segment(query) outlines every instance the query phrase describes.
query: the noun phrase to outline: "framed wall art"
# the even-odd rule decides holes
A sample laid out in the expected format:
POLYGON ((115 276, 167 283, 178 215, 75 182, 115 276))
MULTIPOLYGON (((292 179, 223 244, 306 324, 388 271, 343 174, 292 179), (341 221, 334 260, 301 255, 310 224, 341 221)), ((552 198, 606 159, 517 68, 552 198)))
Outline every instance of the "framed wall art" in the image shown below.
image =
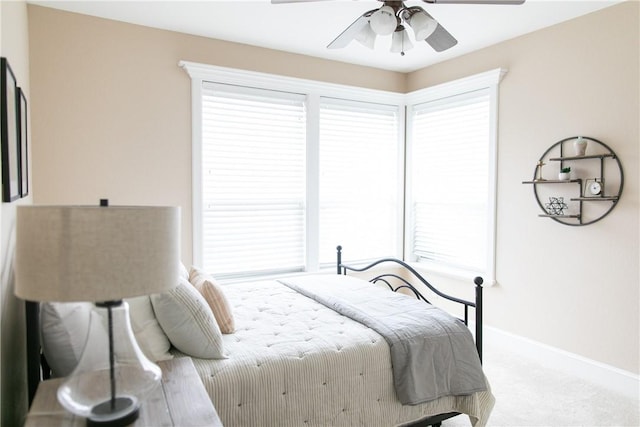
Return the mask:
POLYGON ((18 129, 19 133, 19 171, 20 193, 20 197, 26 197, 29 193, 28 144, 28 124, 27 101, 24 91, 20 88, 18 88, 18 121, 19 125, 18 129))
POLYGON ((19 156, 18 108, 17 85, 16 79, 6 58, 0 58, 0 105, 1 111, 0 115, 1 133, 0 147, 2 162, 2 202, 12 202, 20 197, 19 156))

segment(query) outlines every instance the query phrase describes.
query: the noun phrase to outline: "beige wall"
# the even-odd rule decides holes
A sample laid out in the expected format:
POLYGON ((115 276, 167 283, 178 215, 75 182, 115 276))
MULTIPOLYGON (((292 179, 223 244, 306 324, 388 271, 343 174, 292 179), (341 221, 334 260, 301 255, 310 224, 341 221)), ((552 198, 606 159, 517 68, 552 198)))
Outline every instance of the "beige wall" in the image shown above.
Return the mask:
MULTIPOLYGON (((0 369, 0 426, 17 426, 22 424, 27 408, 26 364, 25 362, 26 352, 24 316, 24 303, 14 296, 14 280, 13 267, 15 236, 15 214, 17 205, 31 203, 31 197, 12 203, 2 203, 0 210, 0 258, 1 262, 0 291, 1 306, 0 311, 1 320, 0 369)), ((24 0, 10 2, 0 1, 0 55, 7 58, 15 75, 19 86, 25 91, 29 105, 30 97, 27 7, 24 0)))
POLYGON ((499 135, 497 262, 497 286, 486 290, 487 307, 485 314, 487 323, 509 332, 636 373, 639 369, 639 282, 639 128, 639 16, 640 2, 628 2, 413 73, 408 76, 408 89, 412 90, 498 67, 509 69, 500 87, 499 135), (539 210, 531 187, 520 183, 532 178, 537 160, 549 146, 560 140, 575 135, 587 135, 605 142, 619 155, 625 173, 625 185, 621 200, 609 216, 594 224, 582 227, 570 227, 537 216, 539 210))
MULTIPOLYGON (((96 203, 98 198, 107 197, 115 204, 142 203, 180 205, 183 210, 183 262, 191 262, 191 146, 190 79, 176 64, 184 60, 400 92, 413 90, 498 67, 510 69, 501 86, 500 98, 497 285, 487 290, 487 324, 638 374, 638 298, 638 240, 638 3, 630 2, 407 75, 344 64, 82 16, 29 5, 32 101, 34 193, 36 203, 96 203), (588 227, 567 227, 539 217, 531 188, 520 183, 531 177, 536 160, 549 145, 565 137, 579 134, 591 136, 607 142, 620 155, 627 181, 621 202, 609 217, 588 227)), ((455 282, 450 286, 467 291, 455 282)))

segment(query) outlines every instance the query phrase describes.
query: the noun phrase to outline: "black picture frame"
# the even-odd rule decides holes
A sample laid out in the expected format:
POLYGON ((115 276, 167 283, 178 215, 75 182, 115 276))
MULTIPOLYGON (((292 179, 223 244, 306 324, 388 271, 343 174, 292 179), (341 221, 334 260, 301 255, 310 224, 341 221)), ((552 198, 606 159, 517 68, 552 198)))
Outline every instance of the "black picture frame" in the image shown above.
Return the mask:
POLYGON ((0 106, 1 110, 0 115, 1 134, 0 147, 2 163, 2 202, 11 202, 20 198, 19 155, 18 108, 17 85, 16 79, 6 58, 2 57, 0 60, 0 106))
POLYGON ((23 90, 18 86, 18 119, 19 143, 20 147, 19 152, 19 173, 20 195, 22 197, 26 197, 29 193, 29 184, 28 139, 28 113, 26 96, 23 90))

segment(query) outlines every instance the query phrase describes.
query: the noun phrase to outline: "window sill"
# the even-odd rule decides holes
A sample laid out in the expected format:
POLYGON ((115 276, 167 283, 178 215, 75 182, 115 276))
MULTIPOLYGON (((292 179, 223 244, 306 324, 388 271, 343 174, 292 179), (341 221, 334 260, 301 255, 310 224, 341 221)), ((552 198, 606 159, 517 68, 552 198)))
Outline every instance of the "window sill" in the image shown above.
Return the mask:
POLYGON ((444 266, 429 262, 423 262, 413 261, 408 263, 421 274, 422 274, 428 279, 430 275, 437 275, 449 279, 453 279, 465 284, 473 284, 474 278, 480 276, 483 280, 483 287, 490 287, 495 285, 495 279, 485 272, 481 272, 458 269, 444 266))

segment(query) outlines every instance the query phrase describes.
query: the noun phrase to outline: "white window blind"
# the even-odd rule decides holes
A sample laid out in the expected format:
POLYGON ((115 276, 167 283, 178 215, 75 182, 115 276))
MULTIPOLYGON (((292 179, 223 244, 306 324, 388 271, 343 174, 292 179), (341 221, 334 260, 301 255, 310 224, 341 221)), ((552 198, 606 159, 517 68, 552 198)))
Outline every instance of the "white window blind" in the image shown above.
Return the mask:
POLYGON ((321 97, 320 106, 319 142, 320 168, 320 211, 319 215, 320 257, 321 266, 335 263, 335 246, 340 243, 345 249, 345 261, 357 261, 395 255, 398 246, 400 209, 401 203, 400 195, 402 187, 399 176, 399 161, 401 154, 398 132, 398 107, 372 103, 348 101, 321 97))
POLYGON ((305 264, 305 155, 306 133, 304 95, 203 82, 202 99, 202 222, 203 268, 222 278, 304 270, 305 264))
POLYGON ((414 259, 456 271, 469 271, 484 274, 492 268, 487 265, 489 259, 488 252, 493 250, 490 235, 492 231, 490 218, 492 201, 491 168, 495 167, 491 157, 491 115, 490 92, 486 89, 416 105, 410 110, 411 156, 411 180, 412 250, 414 259))

